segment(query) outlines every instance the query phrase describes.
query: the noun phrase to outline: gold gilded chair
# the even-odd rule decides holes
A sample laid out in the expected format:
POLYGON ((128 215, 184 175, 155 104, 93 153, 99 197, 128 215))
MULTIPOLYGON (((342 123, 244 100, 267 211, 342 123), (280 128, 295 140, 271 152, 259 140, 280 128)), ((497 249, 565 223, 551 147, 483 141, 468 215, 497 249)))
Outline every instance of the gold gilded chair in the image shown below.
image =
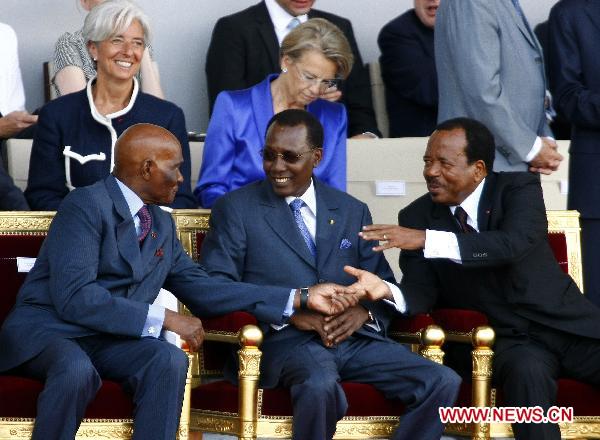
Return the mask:
MULTIPOLYGON (((0 290, 0 326, 14 304, 19 289, 25 278, 26 274, 17 270, 17 259, 21 257, 36 258, 55 212, 0 212, 0 279, 2 283, 0 290)), ((77 439, 97 440, 104 439, 130 439, 133 431, 133 404, 130 396, 123 391, 120 384, 105 379, 102 386, 95 399, 88 407, 83 421, 77 433, 77 439)), ((11 440, 17 438, 29 438, 32 432, 36 411, 37 398, 43 387, 43 383, 33 379, 11 375, 0 375, 0 440, 11 440)), ((191 379, 191 368, 188 373, 178 434, 180 440, 188 440, 191 379)))
MULTIPOLYGON (((263 336, 253 316, 243 312, 236 312, 220 318, 202 320, 206 334, 204 344, 193 366, 193 385, 191 403, 191 431, 195 431, 234 435, 241 439, 254 439, 258 437, 277 438, 290 438, 292 429, 292 409, 289 393, 283 389, 260 389, 258 385, 261 354, 260 347, 263 336), (239 387, 221 379, 222 367, 230 353, 231 344, 239 346, 237 354, 240 367, 238 373, 239 387)), ((387 400, 373 386, 357 383, 342 383, 349 402, 348 415, 337 424, 336 439, 356 439, 388 437, 396 426, 405 407, 399 402, 387 400)), ((445 337, 440 328, 432 325, 431 317, 423 315, 411 320, 399 320, 390 331, 391 336, 402 342, 414 344, 422 355, 441 363, 443 358, 441 347, 445 337)), ((173 212, 180 240, 191 257, 197 260, 202 241, 208 230, 209 211, 195 210, 179 210, 173 212)))
MULTIPOLYGON (((456 406, 490 407, 503 405, 501 392, 491 387, 494 334, 484 314, 469 310, 442 309, 431 312, 435 322, 445 330, 447 341, 473 344, 472 359, 472 381, 464 380, 456 406)), ((558 384, 557 407, 573 407, 575 416, 573 423, 560 423, 562 439, 600 439, 600 388, 572 379, 559 378, 558 384)), ((578 211, 547 211, 548 227, 548 238, 555 257, 562 270, 570 275, 583 292, 579 215, 578 211)), ((487 439, 497 437, 513 437, 511 424, 462 424, 454 423, 446 425, 446 433, 454 435, 470 436, 474 439, 487 439)))

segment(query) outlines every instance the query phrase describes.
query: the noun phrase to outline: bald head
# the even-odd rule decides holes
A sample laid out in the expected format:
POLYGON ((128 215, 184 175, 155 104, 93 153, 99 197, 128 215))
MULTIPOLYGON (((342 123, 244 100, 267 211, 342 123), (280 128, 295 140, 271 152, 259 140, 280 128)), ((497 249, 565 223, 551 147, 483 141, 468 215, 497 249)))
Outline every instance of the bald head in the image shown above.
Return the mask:
POLYGON ((179 168, 183 160, 179 141, 171 132, 162 127, 151 124, 141 123, 130 127, 122 133, 115 145, 115 166, 112 174, 135 192, 145 203, 166 204, 172 203, 179 184, 183 181, 179 168))

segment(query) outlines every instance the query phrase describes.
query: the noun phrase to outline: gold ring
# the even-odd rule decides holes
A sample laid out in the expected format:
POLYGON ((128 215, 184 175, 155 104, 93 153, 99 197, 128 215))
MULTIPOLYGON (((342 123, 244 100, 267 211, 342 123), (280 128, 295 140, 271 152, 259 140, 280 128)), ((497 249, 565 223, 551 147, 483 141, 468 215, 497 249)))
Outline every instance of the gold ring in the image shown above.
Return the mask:
POLYGON ((387 238, 386 234, 383 234, 383 240, 387 240, 387 238))

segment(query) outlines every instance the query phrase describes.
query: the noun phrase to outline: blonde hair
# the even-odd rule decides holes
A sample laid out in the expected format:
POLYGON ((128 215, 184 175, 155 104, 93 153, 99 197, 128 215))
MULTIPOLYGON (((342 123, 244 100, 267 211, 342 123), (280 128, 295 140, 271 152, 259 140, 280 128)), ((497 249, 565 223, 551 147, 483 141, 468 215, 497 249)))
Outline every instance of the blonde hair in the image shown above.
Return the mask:
POLYGON ((341 30, 336 26, 327 20, 320 18, 315 18, 309 20, 293 29, 284 39, 281 45, 280 52, 280 59, 287 55, 291 60, 296 61, 301 58, 304 53, 310 50, 314 50, 320 52, 324 57, 333 62, 337 67, 337 76, 346 79, 350 72, 354 61, 354 57, 349 42, 341 30))
POLYGON ((136 4, 128 0, 107 0, 92 8, 85 18, 82 34, 85 42, 99 42, 124 32, 131 24, 136 19, 142 27, 146 44, 150 39, 150 30, 148 17, 136 4))

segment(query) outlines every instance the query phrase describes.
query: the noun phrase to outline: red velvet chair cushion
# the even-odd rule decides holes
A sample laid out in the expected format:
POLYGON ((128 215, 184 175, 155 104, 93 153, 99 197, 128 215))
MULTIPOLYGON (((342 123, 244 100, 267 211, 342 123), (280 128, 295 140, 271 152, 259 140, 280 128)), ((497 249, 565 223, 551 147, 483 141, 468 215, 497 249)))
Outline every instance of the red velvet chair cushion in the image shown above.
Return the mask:
POLYGON ((548 239, 550 246, 557 261, 563 272, 568 273, 568 255, 566 239, 565 235, 561 233, 548 233, 548 239))
POLYGON ((446 331, 465 332, 469 332, 476 327, 488 325, 488 318, 482 313, 474 310, 458 309, 438 309, 431 313, 432 317, 436 324, 442 327, 446 331))
MULTIPOLYGON (((346 416, 399 416, 405 411, 405 406, 399 401, 386 400, 383 394, 370 385, 348 382, 343 382, 342 386, 346 394, 349 404, 346 416)), ((191 406, 195 409, 225 412, 238 413, 238 388, 226 381, 218 381, 200 386, 192 390, 191 406)), ((288 390, 281 388, 265 389, 263 395, 262 415, 277 416, 292 416, 292 410, 291 401, 288 390)))
POLYGON ((0 324, 3 322, 15 303, 16 296, 27 274, 17 272, 17 268, 16 257, 36 257, 45 237, 44 235, 0 235, 0 278, 1 282, 0 291, 0 324))
POLYGON ((423 314, 419 314, 412 317, 394 319, 391 323, 388 332, 402 332, 406 333, 408 332, 412 333, 417 332, 426 327, 435 323, 433 319, 430 315, 423 314))
MULTIPOLYGON (((38 396, 43 388, 43 383, 33 379, 7 375, 8 376, 0 376, 0 417, 32 418, 36 417, 36 404, 38 396)), ((94 401, 88 406, 85 417, 92 418, 124 419, 133 417, 133 405, 131 397, 124 392, 119 384, 111 381, 104 381, 102 386, 94 401)))

